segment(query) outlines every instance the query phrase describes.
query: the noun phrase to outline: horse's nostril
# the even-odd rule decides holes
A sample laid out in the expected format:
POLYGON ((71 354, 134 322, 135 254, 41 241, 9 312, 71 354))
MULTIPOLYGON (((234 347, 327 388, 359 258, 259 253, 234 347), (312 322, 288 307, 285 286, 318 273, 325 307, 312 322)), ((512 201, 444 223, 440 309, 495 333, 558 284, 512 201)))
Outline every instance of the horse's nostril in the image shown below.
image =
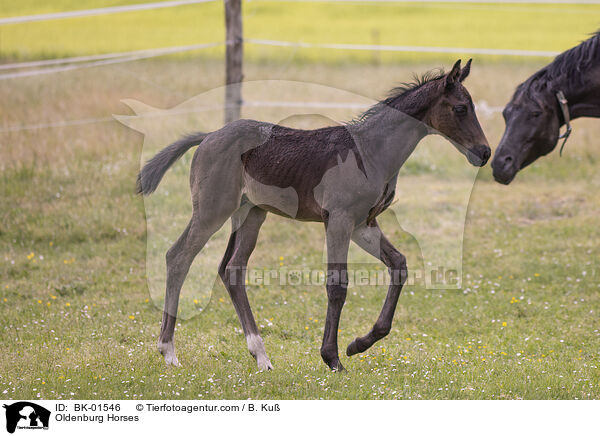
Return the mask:
POLYGON ((506 156, 505 159, 505 163, 508 164, 512 163, 513 160, 511 156, 506 156))

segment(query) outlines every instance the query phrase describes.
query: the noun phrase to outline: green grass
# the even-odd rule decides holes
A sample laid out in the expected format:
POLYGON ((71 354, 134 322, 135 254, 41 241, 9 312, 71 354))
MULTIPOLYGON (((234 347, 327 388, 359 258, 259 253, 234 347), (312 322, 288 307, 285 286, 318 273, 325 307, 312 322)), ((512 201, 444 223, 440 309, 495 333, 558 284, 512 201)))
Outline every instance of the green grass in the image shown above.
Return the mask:
MULTIPOLYGON (((597 314, 600 310, 600 232, 598 225, 598 122, 577 120, 563 159, 555 152, 530 167, 507 188, 492 182, 489 166, 480 172, 472 194, 465 231, 463 289, 459 291, 428 290, 419 285, 407 287, 402 294, 391 334, 366 353, 342 360, 348 373, 331 374, 318 356, 326 306, 325 289, 312 286, 250 286, 249 297, 275 370, 259 374, 248 351, 234 310, 221 284, 216 286, 203 312, 178 324, 175 340, 183 367, 166 369, 155 347, 162 315, 147 287, 145 214, 143 200, 133 194, 143 136, 115 122, 63 128, 0 132, 0 344, 0 398, 103 398, 243 399, 248 398, 490 399, 513 398, 540 399, 600 399, 600 334, 597 314)), ((222 84, 222 61, 147 61, 143 62, 0 83, 4 111, 0 112, 1 127, 129 113, 119 101, 129 97, 165 109, 222 84)), ((249 63, 246 67, 246 80, 268 79, 307 80, 377 97, 394 84, 435 65, 343 66, 249 63)), ((321 267, 322 226, 269 217, 250 263, 254 269, 321 267)), ((475 100, 501 106, 515 86, 540 65, 482 65, 476 60, 467 85, 475 100)), ((340 349, 370 328, 384 299, 384 287, 351 287, 341 320, 340 349)), ((424 180, 443 173, 436 183, 455 183, 457 178, 440 163, 436 167, 414 163, 399 188, 418 194, 424 180)), ((421 265, 416 243, 384 216, 381 227, 407 256, 410 268, 421 265)), ((504 126, 500 115, 479 118, 491 144, 497 144, 504 126)), ((177 193, 186 203, 187 191, 177 193)), ((407 212, 420 216, 418 207, 407 212)), ((183 304, 195 307, 187 296, 183 304)))
MULTIPOLYGON (((246 38, 253 38, 322 43, 349 43, 545 50, 562 51, 577 44, 598 28, 599 5, 535 5, 403 3, 367 3, 274 2, 260 1, 244 2, 244 32, 246 38)), ((224 26, 222 2, 164 9, 0 26, 0 57, 16 59, 32 59, 91 54, 220 41, 224 40, 224 26)), ((441 58, 436 54, 408 53, 382 53, 313 49, 283 49, 248 44, 245 49, 247 60, 313 61, 334 63, 347 62, 377 62, 392 63, 417 60, 426 61, 441 58)), ((5 2, 0 11, 0 16, 7 16, 106 6, 130 2, 100 2, 96 0, 75 3, 67 0, 59 2, 5 2)), ((223 48, 200 51, 198 56, 222 58, 223 48)), ((490 61, 499 61, 499 57, 482 57, 490 61)), ((447 55, 442 59, 451 59, 456 55, 447 55)), ((524 59, 512 59, 514 63, 524 59)))

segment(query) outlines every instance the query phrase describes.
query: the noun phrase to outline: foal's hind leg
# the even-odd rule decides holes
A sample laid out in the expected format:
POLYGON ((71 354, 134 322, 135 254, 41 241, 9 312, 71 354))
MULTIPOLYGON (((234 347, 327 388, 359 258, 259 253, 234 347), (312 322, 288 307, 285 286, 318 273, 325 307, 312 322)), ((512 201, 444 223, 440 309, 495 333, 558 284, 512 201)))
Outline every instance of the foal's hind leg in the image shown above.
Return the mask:
POLYGON ((234 192, 222 192, 222 194, 216 201, 213 196, 208 197, 202 192, 198 192, 196 196, 199 200, 194 202, 194 210, 190 222, 180 237, 168 251, 166 255, 167 270, 166 291, 162 324, 158 344, 158 348, 168 365, 180 366, 176 357, 173 339, 179 300, 180 291, 193 260, 209 239, 223 224, 231 215, 239 204, 239 196, 234 192))
POLYGON ((382 261, 388 267, 391 277, 390 286, 383 307, 377 320, 370 332, 365 336, 356 338, 347 348, 346 354, 349 356, 363 352, 372 346, 375 342, 384 337, 390 332, 395 311, 402 287, 406 280, 407 272, 406 258, 397 250, 393 246, 386 238, 376 222, 373 226, 366 225, 362 226, 354 231, 352 238, 360 247, 382 261))
POLYGON ((229 293, 243 329, 247 342, 249 352, 256 360, 259 370, 274 369, 266 353, 263 341, 259 334, 249 303, 245 287, 246 271, 248 260, 255 247, 260 228, 264 221, 267 212, 254 206, 250 211, 241 225, 235 221, 244 219, 244 214, 232 216, 233 231, 230 237, 226 252, 219 268, 219 274, 229 293))

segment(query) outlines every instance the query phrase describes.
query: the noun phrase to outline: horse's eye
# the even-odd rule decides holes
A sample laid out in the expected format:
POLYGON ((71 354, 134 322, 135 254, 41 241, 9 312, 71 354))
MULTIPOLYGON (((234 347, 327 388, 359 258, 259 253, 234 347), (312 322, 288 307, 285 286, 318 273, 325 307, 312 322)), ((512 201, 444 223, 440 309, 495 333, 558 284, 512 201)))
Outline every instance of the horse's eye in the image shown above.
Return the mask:
POLYGON ((458 115, 462 115, 466 114, 467 110, 467 107, 464 105, 458 105, 453 107, 454 112, 458 115))
POLYGON ((536 118, 540 116, 543 113, 540 111, 533 111, 535 112, 531 112, 531 116, 532 118, 536 118))

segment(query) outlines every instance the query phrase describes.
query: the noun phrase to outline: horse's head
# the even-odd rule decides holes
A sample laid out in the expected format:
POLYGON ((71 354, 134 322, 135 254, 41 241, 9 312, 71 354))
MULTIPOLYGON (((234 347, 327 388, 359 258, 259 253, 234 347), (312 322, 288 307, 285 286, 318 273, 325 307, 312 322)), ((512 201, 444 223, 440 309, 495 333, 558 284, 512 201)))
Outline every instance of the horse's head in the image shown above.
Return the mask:
POLYGON ((471 60, 468 61, 464 68, 459 67, 462 61, 458 60, 454 65, 451 71, 444 76, 439 82, 441 88, 440 97, 427 114, 427 124, 440 133, 450 139, 460 152, 464 154, 473 166, 484 166, 491 155, 491 151, 484 133, 478 121, 470 94, 462 83, 470 73, 471 60))
POLYGON ((558 141, 560 124, 559 117, 559 107, 554 93, 549 90, 546 82, 535 80, 525 82, 518 87, 510 102, 506 106, 503 111, 506 128, 492 161, 493 175, 496 181, 503 184, 509 184, 514 178, 518 171, 526 167, 538 158, 551 152, 555 147, 558 141))

